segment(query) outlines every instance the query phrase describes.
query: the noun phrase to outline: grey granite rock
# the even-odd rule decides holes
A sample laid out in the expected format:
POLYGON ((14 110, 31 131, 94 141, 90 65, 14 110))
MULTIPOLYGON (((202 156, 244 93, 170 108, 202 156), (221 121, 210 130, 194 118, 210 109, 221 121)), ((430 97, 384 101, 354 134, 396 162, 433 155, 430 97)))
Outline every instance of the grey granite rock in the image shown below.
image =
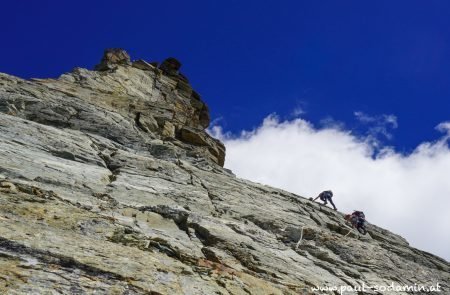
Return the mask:
MULTIPOLYGON (((410 247, 404 238, 370 224, 367 237, 348 230, 342 213, 331 210, 300 196, 278 189, 237 178, 228 170, 222 168, 225 157, 225 148, 221 142, 209 136, 204 130, 210 121, 206 105, 179 74, 180 64, 164 62, 160 69, 143 61, 128 63, 129 57, 120 51, 120 57, 108 57, 106 64, 115 64, 107 70, 93 71, 79 68, 56 79, 34 79, 29 81, 0 73, 0 292, 8 294, 324 294, 311 290, 312 286, 388 286, 392 283, 406 285, 440 283, 444 294, 449 294, 450 266, 448 262, 431 254, 410 247)), ((402 291, 383 294, 408 294, 402 291)), ((368 290, 365 294, 382 294, 368 290)))

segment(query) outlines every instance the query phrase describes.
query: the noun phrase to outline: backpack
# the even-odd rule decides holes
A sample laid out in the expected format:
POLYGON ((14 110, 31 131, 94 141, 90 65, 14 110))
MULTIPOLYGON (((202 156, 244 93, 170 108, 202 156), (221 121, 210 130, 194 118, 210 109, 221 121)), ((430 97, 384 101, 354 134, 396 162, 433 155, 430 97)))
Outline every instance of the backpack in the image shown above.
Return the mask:
POLYGON ((361 218, 365 219, 365 214, 361 211, 354 211, 353 215, 358 216, 356 217, 361 218))

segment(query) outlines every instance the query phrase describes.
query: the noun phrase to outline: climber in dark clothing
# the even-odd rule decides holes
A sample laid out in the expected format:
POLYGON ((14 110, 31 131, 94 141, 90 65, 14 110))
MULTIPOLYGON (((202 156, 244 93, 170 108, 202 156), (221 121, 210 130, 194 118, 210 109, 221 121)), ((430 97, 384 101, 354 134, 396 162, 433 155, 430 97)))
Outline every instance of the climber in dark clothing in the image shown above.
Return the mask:
POLYGON ((331 190, 327 190, 329 191, 324 191, 319 194, 314 200, 314 201, 318 199, 319 197, 324 203, 324 205, 327 205, 328 200, 332 206, 333 206, 334 210, 338 210, 337 209, 332 200, 333 194, 331 190))
POLYGON ((365 214, 361 211, 354 211, 351 216, 351 223, 355 225, 357 228, 364 224, 365 220, 365 214))

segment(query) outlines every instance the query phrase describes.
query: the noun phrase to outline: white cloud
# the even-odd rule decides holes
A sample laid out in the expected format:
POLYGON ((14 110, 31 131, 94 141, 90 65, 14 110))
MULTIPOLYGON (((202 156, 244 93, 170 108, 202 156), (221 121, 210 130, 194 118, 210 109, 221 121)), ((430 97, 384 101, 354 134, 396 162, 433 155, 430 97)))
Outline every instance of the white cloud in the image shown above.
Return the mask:
POLYGON ((293 110, 290 115, 290 119, 292 119, 300 117, 303 115, 304 115, 308 112, 306 110, 308 106, 308 104, 305 100, 301 99, 297 99, 295 108, 293 110))
POLYGON ((355 116, 360 122, 365 123, 375 123, 379 125, 389 125, 393 128, 397 128, 398 127, 397 118, 395 115, 391 114, 384 114, 376 116, 371 116, 361 111, 355 111, 354 114, 355 116))
POLYGON ((441 123, 437 126, 436 127, 437 130, 441 132, 446 133, 446 139, 449 139, 450 137, 450 122, 444 122, 442 123, 441 123))
POLYGON ((391 114, 392 115, 383 115, 386 123, 390 124, 392 128, 398 128, 397 118, 396 116, 391 114))
POLYGON ((367 133, 368 138, 374 145, 378 145, 381 143, 378 139, 379 135, 383 135, 387 140, 392 139, 393 135, 391 134, 390 129, 394 129, 398 128, 397 116, 390 114, 384 114, 375 116, 371 116, 365 113, 357 110, 354 114, 357 120, 361 123, 369 127, 367 133))
MULTIPOLYGON (((434 142, 424 142, 408 155, 397 153, 392 148, 374 147, 366 137, 360 138, 345 130, 340 125, 332 124, 320 129, 316 128, 310 123, 301 119, 280 122, 276 116, 272 115, 265 119, 261 126, 251 131, 243 131, 238 137, 223 133, 221 127, 215 126, 210 131, 215 137, 219 137, 226 145, 227 153, 225 166, 240 177, 292 191, 305 197, 314 197, 323 190, 332 189, 335 195, 334 200, 339 210, 343 212, 350 212, 354 209, 362 209, 370 222, 390 230, 408 239, 412 245, 450 260, 450 237, 448 233, 450 200, 450 182, 448 178, 450 163, 450 152, 447 141, 450 137, 450 122, 441 123, 436 128, 446 134, 434 142)), ((392 126, 396 126, 396 117, 386 117, 392 126)))
POLYGON ((301 106, 297 106, 292 112, 292 116, 294 117, 298 117, 305 114, 306 112, 301 106))

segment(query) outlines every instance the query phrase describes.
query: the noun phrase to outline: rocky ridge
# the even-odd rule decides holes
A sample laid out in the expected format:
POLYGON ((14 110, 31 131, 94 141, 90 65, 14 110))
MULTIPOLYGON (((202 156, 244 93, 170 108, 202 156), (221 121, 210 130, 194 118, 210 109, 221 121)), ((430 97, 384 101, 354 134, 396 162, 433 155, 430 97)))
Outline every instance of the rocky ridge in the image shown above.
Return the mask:
MULTIPOLYGON (((0 291, 6 294, 251 294, 324 294, 312 291, 312 286, 388 286, 392 283, 406 285, 440 283, 444 292, 450 293, 450 264, 441 258, 410 247, 404 238, 370 224, 368 236, 361 236, 348 230, 341 214, 289 192, 237 178, 224 167, 225 147, 205 131, 210 121, 208 107, 180 71, 181 63, 172 57, 159 64, 142 60, 133 61, 123 49, 109 49, 93 71, 78 68, 56 79, 36 79, 26 80, 0 73, 0 291)), ((390 294, 369 290, 365 294, 390 294)))

